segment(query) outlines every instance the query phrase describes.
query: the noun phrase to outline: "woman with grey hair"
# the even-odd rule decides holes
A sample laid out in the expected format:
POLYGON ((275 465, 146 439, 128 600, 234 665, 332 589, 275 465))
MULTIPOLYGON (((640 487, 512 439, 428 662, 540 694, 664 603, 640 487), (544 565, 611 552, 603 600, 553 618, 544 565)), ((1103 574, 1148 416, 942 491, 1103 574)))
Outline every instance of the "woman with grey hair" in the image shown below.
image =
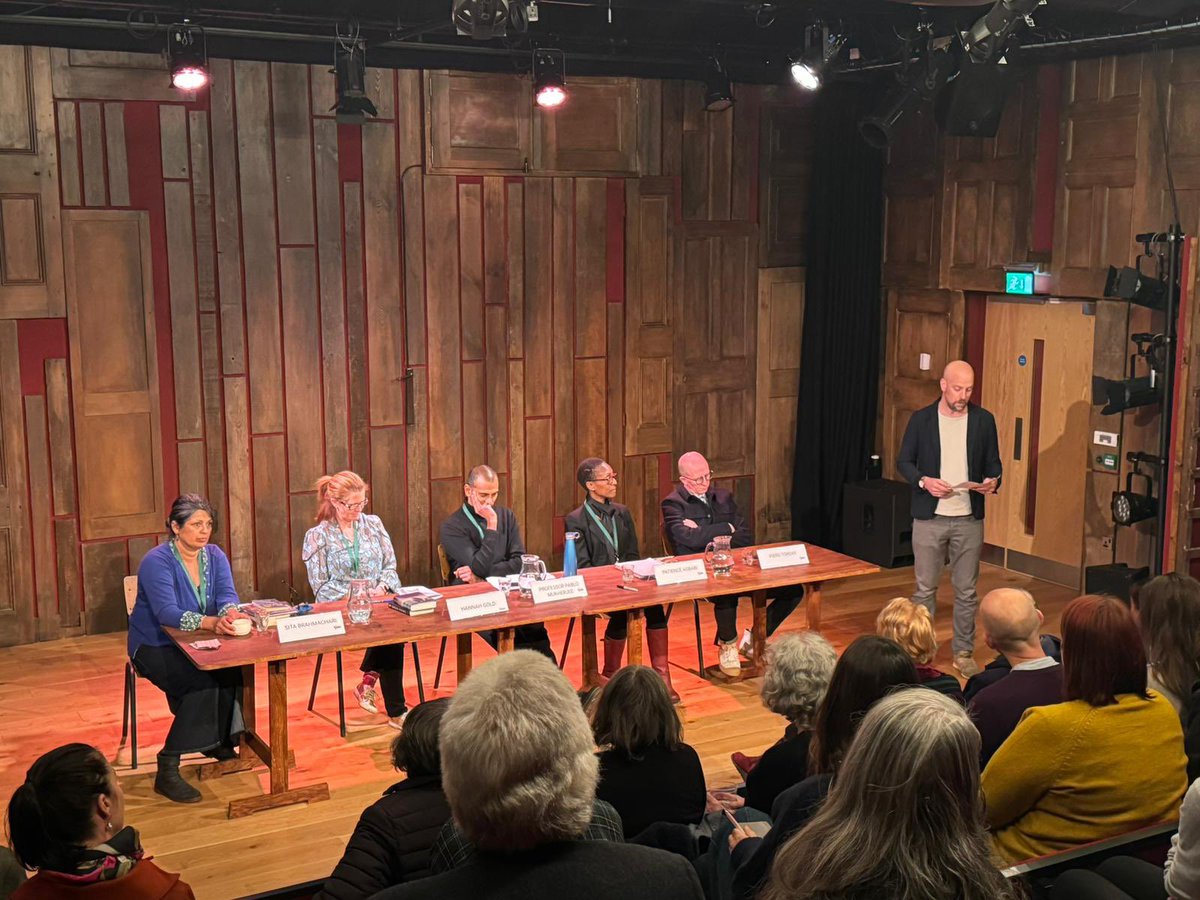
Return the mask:
POLYGON ((902 691, 881 700, 870 709, 857 732, 824 804, 810 822, 778 852, 760 900, 828 900, 886 896, 895 900, 1006 900, 1020 896, 999 872, 985 827, 978 769, 980 736, 962 706, 934 691, 902 691))
MULTIPOLYGON (((771 644, 767 656, 767 667, 761 691, 761 701, 766 708, 788 720, 783 736, 763 754, 745 775, 745 786, 737 792, 749 807, 769 813, 777 795, 807 777, 812 730, 818 708, 826 693, 837 659, 836 650, 818 633, 806 631, 787 635, 771 644)), ((735 767, 746 758, 741 754, 733 754, 735 767)))
POLYGON ((591 730, 573 687, 551 660, 534 651, 512 651, 487 661, 462 681, 441 723, 440 740, 443 786, 455 822, 478 851, 469 861, 453 870, 376 894, 377 900, 439 900, 446 897, 486 896, 492 900, 520 900, 535 896, 561 896, 581 900, 701 900, 703 895, 695 872, 685 860, 664 851, 613 842, 580 840, 592 816, 599 767, 591 730))

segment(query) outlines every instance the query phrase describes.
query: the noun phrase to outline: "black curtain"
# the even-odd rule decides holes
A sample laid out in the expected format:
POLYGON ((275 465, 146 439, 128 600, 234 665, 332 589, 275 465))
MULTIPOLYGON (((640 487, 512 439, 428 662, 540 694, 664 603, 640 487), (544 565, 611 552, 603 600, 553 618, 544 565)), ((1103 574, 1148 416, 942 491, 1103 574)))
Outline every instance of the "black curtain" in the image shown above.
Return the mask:
POLYGON ((880 359, 883 190, 884 155, 866 144, 857 132, 857 121, 876 104, 879 94, 862 85, 833 85, 821 92, 814 111, 815 142, 809 202, 806 290, 792 498, 792 538, 835 549, 842 547, 843 484, 862 479, 874 446, 880 359))

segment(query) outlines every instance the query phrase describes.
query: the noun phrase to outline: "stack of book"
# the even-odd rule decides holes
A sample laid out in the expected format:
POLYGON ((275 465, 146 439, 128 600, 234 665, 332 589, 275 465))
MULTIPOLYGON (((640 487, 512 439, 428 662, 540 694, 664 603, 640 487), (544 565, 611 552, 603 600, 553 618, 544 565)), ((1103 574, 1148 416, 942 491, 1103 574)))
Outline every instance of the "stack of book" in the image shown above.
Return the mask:
POLYGON ((437 601, 442 595, 426 587, 420 586, 403 587, 388 603, 389 607, 411 616, 433 613, 436 609, 437 601))
POLYGON ((275 626, 280 620, 290 617, 295 614, 295 609, 291 605, 284 601, 273 599, 262 599, 239 605, 239 609, 253 620, 259 628, 275 626))

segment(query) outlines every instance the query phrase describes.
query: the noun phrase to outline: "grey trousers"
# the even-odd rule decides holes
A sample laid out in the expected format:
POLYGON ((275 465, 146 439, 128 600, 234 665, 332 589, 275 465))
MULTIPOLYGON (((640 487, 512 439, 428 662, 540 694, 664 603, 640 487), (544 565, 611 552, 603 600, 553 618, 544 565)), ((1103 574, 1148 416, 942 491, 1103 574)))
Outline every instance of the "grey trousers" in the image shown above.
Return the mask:
POLYGON ((983 541, 983 521, 969 515, 959 517, 937 516, 928 520, 914 520, 912 544, 914 548, 916 589, 912 597, 912 602, 925 606, 933 617, 936 611, 936 595, 945 562, 948 557, 955 596, 953 615, 953 654, 972 653, 974 648, 976 612, 979 604, 976 587, 983 541))

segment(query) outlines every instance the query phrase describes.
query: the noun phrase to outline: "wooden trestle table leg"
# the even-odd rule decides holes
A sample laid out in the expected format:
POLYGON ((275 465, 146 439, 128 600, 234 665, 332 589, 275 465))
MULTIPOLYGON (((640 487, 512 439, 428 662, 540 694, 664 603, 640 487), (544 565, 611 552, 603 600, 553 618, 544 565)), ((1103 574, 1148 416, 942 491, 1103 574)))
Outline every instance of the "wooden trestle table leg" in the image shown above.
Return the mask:
POLYGON ((819 632, 821 628, 821 611, 822 595, 821 591, 822 585, 818 581, 807 585, 805 600, 808 628, 813 631, 819 632))
POLYGON ((629 665, 643 665, 643 638, 644 608, 628 609, 627 628, 627 661, 629 665))
POLYGON ((765 658, 767 633, 767 619, 766 612, 768 599, 766 591, 756 591, 751 595, 752 607, 751 644, 753 660, 742 666, 742 678, 759 676, 763 673, 764 667, 761 661, 765 658))
POLYGON ((582 622, 581 631, 581 649, 583 676, 583 687, 588 688, 599 686, 599 677, 596 635, 596 617, 584 614, 581 618, 582 622))
POLYGON ((457 660, 457 671, 456 676, 457 684, 461 684, 470 672, 472 667, 472 633, 461 633, 456 636, 457 660))
POLYGON ((513 651, 515 644, 515 629, 511 628, 503 628, 497 630, 497 651, 502 654, 513 651))

